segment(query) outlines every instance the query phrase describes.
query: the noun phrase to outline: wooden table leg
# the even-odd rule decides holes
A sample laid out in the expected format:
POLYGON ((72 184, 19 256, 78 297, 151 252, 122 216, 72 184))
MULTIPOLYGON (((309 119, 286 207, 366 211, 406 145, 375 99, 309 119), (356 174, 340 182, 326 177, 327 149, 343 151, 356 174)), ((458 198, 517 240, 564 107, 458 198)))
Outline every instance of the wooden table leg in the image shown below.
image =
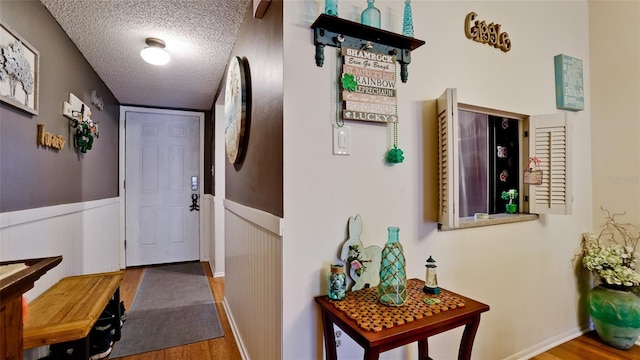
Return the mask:
POLYGON ((429 350, 428 349, 428 338, 426 338, 422 340, 418 340, 418 345, 419 355, 418 359, 421 360, 430 360, 429 356, 428 355, 429 350))
POLYGON ((472 347, 477 330, 479 326, 480 318, 479 314, 472 318, 471 322, 466 325, 463 334, 460 345, 458 360, 470 360, 471 358, 472 347))
POLYGON ((337 360, 336 343, 335 339, 335 335, 333 327, 333 323, 327 311, 322 310, 323 329, 325 342, 326 360, 337 360))
POLYGON ((379 348, 366 348, 364 354, 364 360, 377 360, 379 359, 379 355, 380 353, 379 348))

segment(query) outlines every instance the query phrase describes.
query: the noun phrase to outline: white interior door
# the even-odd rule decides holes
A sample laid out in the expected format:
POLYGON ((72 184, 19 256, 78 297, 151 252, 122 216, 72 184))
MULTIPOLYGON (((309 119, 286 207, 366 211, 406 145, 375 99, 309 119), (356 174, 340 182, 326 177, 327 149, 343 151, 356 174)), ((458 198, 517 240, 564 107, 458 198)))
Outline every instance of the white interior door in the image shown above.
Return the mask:
POLYGON ((146 112, 142 108, 140 112, 126 111, 125 160, 125 212, 126 266, 133 266, 198 260, 200 256, 200 239, 199 207, 201 200, 197 199, 196 208, 192 197, 199 196, 202 183, 199 169, 200 117, 167 111, 168 113, 146 112))

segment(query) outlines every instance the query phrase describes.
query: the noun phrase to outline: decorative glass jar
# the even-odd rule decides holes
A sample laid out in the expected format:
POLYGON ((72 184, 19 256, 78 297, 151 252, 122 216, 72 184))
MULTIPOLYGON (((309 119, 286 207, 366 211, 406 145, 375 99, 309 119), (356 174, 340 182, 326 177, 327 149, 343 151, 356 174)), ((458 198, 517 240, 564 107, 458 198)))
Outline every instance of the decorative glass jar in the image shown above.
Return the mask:
POLYGON ((390 306, 401 306, 406 302, 407 296, 406 283, 407 285, 405 259, 402 246, 399 241, 399 227, 388 227, 388 239, 382 251, 380 273, 380 282, 378 286, 379 298, 381 303, 390 306))
POLYGON ((331 269, 329 274, 328 285, 328 297, 333 300, 341 300, 345 298, 346 292, 346 276, 344 272, 344 267, 340 264, 332 264, 331 269))
POLYGON ((375 0, 367 0, 368 5, 366 9, 362 12, 361 17, 361 22, 362 24, 378 28, 380 28, 381 24, 381 15, 379 10, 374 5, 375 0))

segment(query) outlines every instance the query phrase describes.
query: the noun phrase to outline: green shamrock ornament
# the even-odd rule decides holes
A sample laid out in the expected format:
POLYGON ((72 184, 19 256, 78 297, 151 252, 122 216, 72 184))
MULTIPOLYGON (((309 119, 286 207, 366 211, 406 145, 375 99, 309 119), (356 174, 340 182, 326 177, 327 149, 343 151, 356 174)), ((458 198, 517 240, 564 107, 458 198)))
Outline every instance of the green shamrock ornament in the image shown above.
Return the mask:
POLYGON ((357 83, 355 79, 354 75, 346 73, 345 73, 341 79, 341 81, 343 89, 347 90, 350 92, 356 90, 357 86, 357 83))
POLYGON ((389 163, 402 163, 404 159, 403 152, 402 150, 396 147, 394 147, 387 152, 386 157, 386 161, 389 163))

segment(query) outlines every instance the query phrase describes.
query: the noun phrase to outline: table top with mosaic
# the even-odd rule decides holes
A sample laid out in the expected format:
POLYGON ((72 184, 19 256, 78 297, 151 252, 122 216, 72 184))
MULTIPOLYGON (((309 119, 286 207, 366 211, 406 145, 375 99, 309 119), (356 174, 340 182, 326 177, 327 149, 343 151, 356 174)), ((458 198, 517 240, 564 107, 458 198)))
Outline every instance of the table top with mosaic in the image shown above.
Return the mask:
POLYGON ((442 289, 440 294, 434 295, 423 293, 424 282, 418 279, 408 279, 407 284, 407 300, 404 305, 396 307, 387 306, 379 302, 377 286, 349 292, 343 300, 329 300, 335 307, 346 314, 349 318, 357 322, 358 326, 365 330, 377 332, 382 330, 412 322, 425 317, 437 316, 440 312, 453 311, 466 305, 465 299, 458 295, 442 289))

